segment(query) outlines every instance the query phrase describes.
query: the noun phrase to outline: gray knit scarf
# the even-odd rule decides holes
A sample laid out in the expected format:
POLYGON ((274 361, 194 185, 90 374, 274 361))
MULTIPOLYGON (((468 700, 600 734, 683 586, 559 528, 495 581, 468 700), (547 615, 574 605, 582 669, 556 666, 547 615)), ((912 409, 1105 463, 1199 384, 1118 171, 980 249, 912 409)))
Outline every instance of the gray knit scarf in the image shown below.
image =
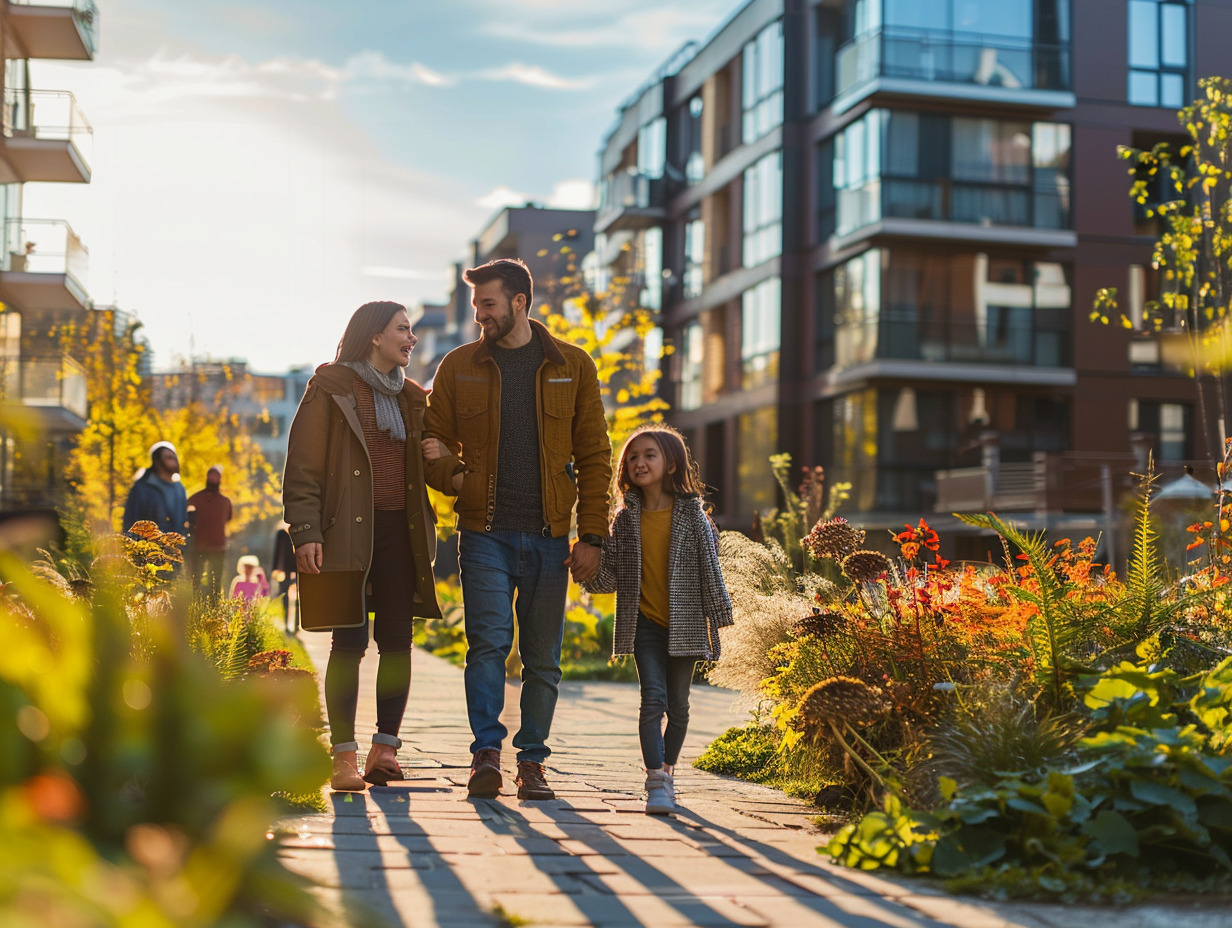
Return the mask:
POLYGON ((387 374, 379 371, 370 361, 344 361, 339 363, 356 372, 373 390, 377 429, 389 431, 392 438, 401 441, 406 441, 405 425, 396 397, 401 393, 405 379, 404 367, 396 366, 387 374))

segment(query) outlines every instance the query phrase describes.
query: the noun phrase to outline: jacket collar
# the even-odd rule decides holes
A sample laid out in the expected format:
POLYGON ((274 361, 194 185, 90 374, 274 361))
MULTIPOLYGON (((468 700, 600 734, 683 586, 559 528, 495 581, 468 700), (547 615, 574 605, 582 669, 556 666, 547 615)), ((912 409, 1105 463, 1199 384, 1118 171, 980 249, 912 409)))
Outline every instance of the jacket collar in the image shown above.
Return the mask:
MULTIPOLYGON (((558 365, 564 365, 565 361, 564 356, 553 337, 545 326, 532 318, 529 322, 533 334, 539 338, 547 360, 558 365)), ((488 343, 481 336, 476 342, 474 361, 478 362, 491 359, 492 355, 488 343)))
MULTIPOLYGON (((350 395, 353 391, 353 382, 356 375, 354 371, 339 364, 329 363, 318 367, 311 381, 331 395, 350 395)), ((426 392, 417 382, 407 378, 403 386, 401 396, 413 405, 417 403, 423 403, 426 392)))

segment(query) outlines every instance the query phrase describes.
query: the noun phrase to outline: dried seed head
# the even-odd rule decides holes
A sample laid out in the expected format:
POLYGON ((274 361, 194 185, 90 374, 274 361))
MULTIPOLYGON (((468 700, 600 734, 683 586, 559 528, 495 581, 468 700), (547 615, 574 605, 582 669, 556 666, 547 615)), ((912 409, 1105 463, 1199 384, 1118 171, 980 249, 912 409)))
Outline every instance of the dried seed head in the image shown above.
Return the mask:
POLYGON ((876 580, 890 570, 891 564, 890 560, 882 553, 870 550, 860 550, 847 555, 841 562, 842 572, 854 582, 866 582, 876 580))
POLYGON ((857 678, 842 676, 835 676, 822 681, 807 691, 801 701, 796 721, 798 727, 815 738, 826 732, 831 721, 837 724, 847 723, 854 726, 866 726, 882 718, 889 710, 889 704, 878 687, 872 686, 857 678))
POLYGON ((828 558, 841 561, 845 557, 858 549, 865 539, 865 532, 853 526, 842 516, 823 521, 818 521, 808 535, 802 540, 802 544, 813 558, 828 558))

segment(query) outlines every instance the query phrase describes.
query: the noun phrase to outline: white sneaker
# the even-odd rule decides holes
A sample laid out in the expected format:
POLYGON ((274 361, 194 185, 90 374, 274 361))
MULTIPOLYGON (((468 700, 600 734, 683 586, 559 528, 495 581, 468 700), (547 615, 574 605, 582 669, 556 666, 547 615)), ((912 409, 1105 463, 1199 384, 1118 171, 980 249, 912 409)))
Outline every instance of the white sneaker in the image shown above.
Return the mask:
POLYGON ((674 798, 674 792, 671 776, 660 771, 648 771, 645 784, 647 798, 645 810, 647 814, 658 815, 666 815, 674 813, 676 809, 674 798))

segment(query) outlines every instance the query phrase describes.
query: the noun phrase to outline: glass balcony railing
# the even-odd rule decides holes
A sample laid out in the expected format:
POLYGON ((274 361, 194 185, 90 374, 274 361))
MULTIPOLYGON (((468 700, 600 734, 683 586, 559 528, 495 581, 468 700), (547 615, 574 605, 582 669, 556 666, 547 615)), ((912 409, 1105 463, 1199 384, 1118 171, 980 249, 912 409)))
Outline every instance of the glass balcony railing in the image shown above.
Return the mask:
POLYGON ((66 221, 19 218, 7 220, 5 232, 6 253, 2 270, 38 274, 67 275, 75 280, 78 285, 84 285, 88 269, 88 251, 66 221))
POLYGON ((1029 185, 954 180, 947 178, 927 179, 884 177, 860 188, 837 191, 837 233, 843 235, 884 218, 936 220, 995 226, 1012 226, 1056 230, 1070 228, 1069 190, 1054 185, 1034 189, 1029 185))
POLYGON ((664 178, 633 172, 621 172, 613 175, 605 182, 597 215, 596 226, 612 226, 624 213, 637 212, 644 216, 652 211, 666 209, 666 190, 664 178))
POLYGON ((98 8, 94 0, 12 0, 16 5, 31 7, 46 7, 58 9, 68 9, 72 11, 72 19, 90 56, 96 51, 98 14, 98 8))
POLYGON ((1030 40, 935 30, 922 30, 893 27, 860 36, 840 48, 837 55, 837 94, 842 95, 880 77, 926 82, 968 84, 1012 90, 1040 90, 1065 91, 1070 89, 1070 46, 1037 43, 1030 40))
POLYGON ((4 135, 11 137, 24 137, 50 141, 69 141, 87 164, 90 158, 93 138, 93 129, 81 110, 72 92, 6 88, 2 123, 4 135))
POLYGON ((66 356, 56 359, 17 359, 4 362, 4 397, 10 403, 38 407, 58 407, 69 411, 83 419, 87 417, 88 409, 85 372, 78 363, 66 356))
POLYGON ((835 332, 836 365, 843 367, 880 360, 909 360, 948 363, 990 364, 1053 368, 1068 366, 1068 329, 1063 326, 1049 326, 1013 317, 1031 314, 1029 310, 988 307, 986 321, 923 321, 907 316, 889 316, 869 323, 840 325, 835 332))

